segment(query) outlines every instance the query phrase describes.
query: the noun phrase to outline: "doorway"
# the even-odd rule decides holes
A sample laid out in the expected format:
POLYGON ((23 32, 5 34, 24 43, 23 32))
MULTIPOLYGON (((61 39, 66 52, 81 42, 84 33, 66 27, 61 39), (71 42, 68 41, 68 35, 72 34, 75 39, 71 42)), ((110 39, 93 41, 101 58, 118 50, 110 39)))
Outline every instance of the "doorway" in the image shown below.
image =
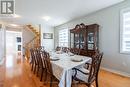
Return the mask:
MULTIPOLYGON (((17 32, 17 31, 6 31, 6 55, 7 55, 7 57, 6 58, 8 58, 8 56, 15 56, 15 58, 17 58, 17 62, 21 61, 22 58, 22 32, 17 32)), ((7 63, 7 60, 10 60, 11 61, 10 59, 8 59, 6 60, 7 63)), ((11 57, 14 58, 14 57, 11 57)), ((9 57, 10 58, 10 57, 9 57)))

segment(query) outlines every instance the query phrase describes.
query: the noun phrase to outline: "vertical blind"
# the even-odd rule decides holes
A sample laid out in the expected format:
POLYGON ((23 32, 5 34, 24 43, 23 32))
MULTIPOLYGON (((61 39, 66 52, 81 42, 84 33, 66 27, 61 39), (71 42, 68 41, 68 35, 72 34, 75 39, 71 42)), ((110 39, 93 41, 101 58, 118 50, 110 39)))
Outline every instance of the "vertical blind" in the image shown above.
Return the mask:
POLYGON ((121 18, 122 22, 121 25, 122 23, 122 27, 121 30, 122 28, 121 33, 122 37, 121 35, 122 39, 121 37, 122 41, 121 39, 122 49, 121 47, 122 52, 126 53, 130 53, 130 9, 127 9, 121 12, 121 14, 122 18, 121 16, 122 20, 121 18))
POLYGON ((63 29, 59 31, 59 46, 64 47, 68 47, 68 29, 63 29))

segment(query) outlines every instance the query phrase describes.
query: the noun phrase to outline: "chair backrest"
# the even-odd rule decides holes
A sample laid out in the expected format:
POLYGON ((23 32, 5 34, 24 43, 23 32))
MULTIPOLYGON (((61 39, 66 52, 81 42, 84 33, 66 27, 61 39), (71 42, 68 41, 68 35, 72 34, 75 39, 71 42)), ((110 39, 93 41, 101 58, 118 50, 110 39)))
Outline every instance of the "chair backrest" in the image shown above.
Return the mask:
POLYGON ((62 47, 62 51, 66 53, 69 51, 69 48, 66 47, 62 47))
POLYGON ((44 46, 39 46, 38 49, 42 51, 44 51, 44 46))
POLYGON ((35 56, 35 60, 36 64, 39 64, 40 58, 40 53, 39 55, 40 51, 39 48, 35 48, 34 51, 35 56))
POLYGON ((32 61, 33 63, 34 61, 36 65, 38 62, 36 58, 36 49, 31 48, 30 50, 32 61))
POLYGON ((41 51, 41 57, 42 67, 45 68, 46 68, 46 59, 45 61, 46 57, 45 51, 41 51))
POLYGON ((34 51, 31 47, 30 51, 31 57, 31 62, 34 62, 34 56, 35 58, 34 51))
POLYGON ((92 82, 97 78, 100 67, 101 62, 103 54, 104 53, 96 53, 92 58, 92 62, 89 75, 88 82, 92 83, 90 82, 92 82))
POLYGON ((44 62, 43 61, 44 57, 42 53, 45 52, 40 49, 37 49, 37 57, 39 65, 40 66, 44 68, 44 62))
POLYGON ((52 67, 50 58, 49 53, 45 52, 45 64, 47 71, 49 74, 53 74, 52 71, 52 67))
POLYGON ((80 54, 80 50, 77 48, 70 48, 70 52, 75 54, 78 55, 80 54))
POLYGON ((56 51, 60 51, 61 49, 61 47, 57 46, 56 49, 56 51))

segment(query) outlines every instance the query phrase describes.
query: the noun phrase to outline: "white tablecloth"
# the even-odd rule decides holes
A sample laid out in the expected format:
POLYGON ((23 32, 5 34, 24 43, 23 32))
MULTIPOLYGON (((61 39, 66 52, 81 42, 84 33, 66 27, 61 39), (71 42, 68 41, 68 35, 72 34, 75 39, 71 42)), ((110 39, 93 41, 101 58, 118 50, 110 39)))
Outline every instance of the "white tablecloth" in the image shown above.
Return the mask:
POLYGON ((91 62, 91 58, 90 57, 80 56, 78 55, 70 56, 64 53, 65 54, 60 54, 52 53, 54 54, 50 57, 52 58, 57 57, 61 60, 53 61, 51 61, 52 65, 53 73, 56 78, 59 79, 60 83, 59 81, 59 87, 71 87, 72 79, 73 72, 72 69, 73 68, 75 67, 78 68, 82 67, 86 62, 91 62), (79 59, 80 58, 84 60, 80 62, 75 62, 71 60, 73 58, 78 58, 79 59))

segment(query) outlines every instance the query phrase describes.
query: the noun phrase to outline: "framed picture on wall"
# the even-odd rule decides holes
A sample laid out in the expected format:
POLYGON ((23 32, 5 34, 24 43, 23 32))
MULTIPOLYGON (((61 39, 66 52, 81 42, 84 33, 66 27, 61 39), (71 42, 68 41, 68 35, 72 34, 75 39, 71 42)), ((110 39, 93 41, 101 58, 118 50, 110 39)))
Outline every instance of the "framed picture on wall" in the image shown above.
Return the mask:
POLYGON ((21 37, 16 37, 17 39, 17 43, 21 42, 21 37))
POLYGON ((21 45, 18 45, 18 51, 21 51, 21 45))
POLYGON ((43 33, 43 39, 53 39, 53 33, 43 33))

